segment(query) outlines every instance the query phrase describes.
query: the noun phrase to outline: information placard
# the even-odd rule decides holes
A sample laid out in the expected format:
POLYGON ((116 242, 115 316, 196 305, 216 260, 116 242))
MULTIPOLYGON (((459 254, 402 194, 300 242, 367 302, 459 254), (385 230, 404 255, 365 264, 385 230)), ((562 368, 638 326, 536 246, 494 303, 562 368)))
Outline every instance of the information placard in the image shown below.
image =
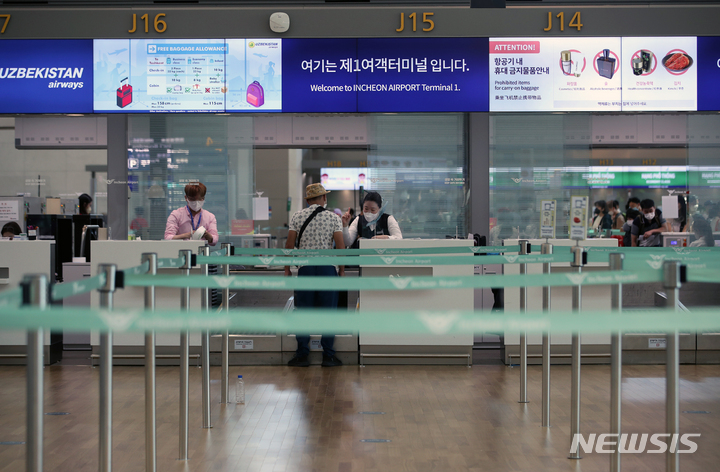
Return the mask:
POLYGON ((622 98, 620 50, 621 52, 621 39, 617 37, 603 38, 489 38, 490 111, 620 111, 622 98))
POLYGON ((556 206, 556 200, 541 200, 541 232, 540 237, 554 239, 555 237, 556 206))
POLYGON ((571 196, 570 223, 569 239, 578 240, 585 240, 587 237, 587 220, 588 200, 588 196, 571 196))
POLYGON ((621 70, 623 86, 623 111, 661 111, 672 110, 693 111, 697 109, 697 51, 697 39, 693 37, 622 37, 622 65, 621 70))

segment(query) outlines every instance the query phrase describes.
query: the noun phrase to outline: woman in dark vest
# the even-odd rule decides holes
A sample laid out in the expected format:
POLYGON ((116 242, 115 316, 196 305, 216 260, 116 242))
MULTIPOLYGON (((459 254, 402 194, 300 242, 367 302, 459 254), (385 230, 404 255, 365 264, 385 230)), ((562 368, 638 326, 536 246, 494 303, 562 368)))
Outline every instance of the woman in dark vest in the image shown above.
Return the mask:
POLYGON ((382 205, 382 199, 379 193, 373 191, 366 194, 363 200, 362 209, 362 213, 350 223, 351 217, 348 211, 342 216, 344 241, 347 247, 359 248, 358 240, 361 238, 370 239, 402 239, 402 234, 395 218, 388 214, 384 213, 384 208, 382 205))

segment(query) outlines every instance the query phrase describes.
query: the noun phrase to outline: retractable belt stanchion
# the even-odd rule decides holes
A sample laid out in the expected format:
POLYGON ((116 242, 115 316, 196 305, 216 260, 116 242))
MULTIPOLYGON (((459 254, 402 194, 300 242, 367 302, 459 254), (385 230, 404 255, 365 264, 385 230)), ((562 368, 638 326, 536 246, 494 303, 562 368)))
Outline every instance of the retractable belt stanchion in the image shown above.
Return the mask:
MULTIPOLYGON (((189 411, 189 331, 185 330, 180 332, 180 393, 179 416, 179 460, 188 460, 189 411)), ((184 258, 184 263, 180 268, 182 275, 189 276, 192 265, 192 252, 189 250, 179 250, 179 257, 184 258)), ((190 287, 181 288, 181 309, 184 311, 189 311, 190 299, 190 287)))
MULTIPOLYGON (((670 472, 679 472, 679 456, 676 451, 679 432, 679 332, 675 330, 667 333, 666 354, 667 352, 666 369, 666 432, 669 436, 670 443, 666 455, 667 459, 666 470, 670 472)), ((681 265, 679 261, 665 261, 663 266, 664 274, 664 286, 667 299, 667 308, 672 311, 678 311, 679 295, 679 289, 681 285, 681 265)))
MULTIPOLYGON (((550 334, 544 331, 542 334, 542 427, 550 427, 550 347, 550 334)), ((544 313, 549 313, 551 306, 550 295, 551 297, 551 288, 547 286, 542 288, 542 308, 544 313)), ((546 242, 541 245, 541 253, 549 255, 553 254, 553 245, 546 242)), ((551 263, 543 263, 543 274, 551 274, 551 263)))
MULTIPOLYGON (((520 332, 520 396, 519 403, 528 403, 527 396, 527 332, 524 330, 520 332)), ((527 309, 527 287, 523 286, 519 288, 520 301, 520 313, 526 313, 527 309)), ((520 246, 519 255, 527 255, 529 252, 529 241, 525 240, 518 240, 520 246)), ((527 263, 519 263, 519 274, 524 276, 527 272, 527 263)))
MULTIPOLYGON (((611 402, 610 432, 616 439, 610 462, 610 472, 620 472, 621 468, 621 455, 618 449, 619 448, 621 429, 622 373, 622 332, 611 332, 611 384, 610 388, 611 402)), ((622 284, 611 285, 611 309, 614 313, 618 313, 622 311, 622 284)), ((623 271, 624 254, 620 253, 611 253, 609 256, 609 267, 610 271, 623 271)))
MULTIPOLYGON (((146 471, 156 472, 156 459, 157 445, 156 441, 157 437, 156 430, 156 387, 155 364, 156 360, 155 343, 155 331, 145 332, 145 406, 146 460, 146 471)), ((142 253, 142 263, 148 262, 148 275, 157 275, 157 253, 142 253)), ((144 300, 146 310, 154 311, 156 303, 155 296, 155 286, 145 287, 144 300)))
MULTIPOLYGON (((576 435, 580 435, 581 380, 580 374, 581 370, 581 341, 579 332, 572 333, 572 344, 571 353, 572 357, 571 378, 571 445, 576 435)), ((570 249, 573 256, 571 267, 576 269, 578 274, 582 274, 582 267, 586 260, 586 254, 584 248, 579 246, 574 246, 570 249)), ((581 294, 581 286, 577 284, 572 286, 572 308, 573 312, 580 313, 582 308, 581 294)), ((573 452, 572 448, 568 458, 573 459, 580 459, 580 448, 578 447, 573 452)))
MULTIPOLYGON (((229 393, 229 331, 225 330, 222 335, 222 369, 221 392, 221 403, 228 403, 229 393)), ((224 309, 227 313, 229 310, 229 289, 226 288, 222 290, 223 296, 223 303, 224 309)), ((220 247, 226 251, 226 256, 231 257, 230 243, 222 243, 220 247)), ((230 276, 230 268, 229 263, 222 265, 222 272, 224 276, 230 276)))
MULTIPOLYGON (((99 472, 110 472, 112 468, 112 412, 113 398, 112 391, 113 385, 112 380, 113 358, 113 333, 109 330, 100 332, 100 381, 99 390, 100 394, 99 413, 99 472)), ((108 311, 113 311, 113 297, 116 287, 116 278, 117 266, 113 264, 99 264, 98 269, 98 274, 105 274, 105 285, 99 288, 99 307, 108 311)))
MULTIPOLYGON (((27 331, 27 356, 26 441, 26 472, 41 472, 43 468, 43 418, 44 411, 43 366, 44 332, 42 328, 27 331)), ((23 305, 28 305, 42 309, 47 308, 48 296, 48 279, 46 274, 27 275, 22 283, 23 291, 23 305)))
MULTIPOLYGON (((209 351, 210 337, 208 329, 201 332, 201 354, 202 376, 202 414, 203 428, 212 428, 211 419, 210 386, 210 356, 209 351)), ((209 313, 211 305, 210 300, 210 288, 201 289, 201 312, 209 313)), ((198 253, 203 256, 208 257, 210 253, 210 248, 206 246, 199 249, 198 253)), ((209 275, 208 264, 202 264, 200 267, 202 275, 206 277, 209 275)))

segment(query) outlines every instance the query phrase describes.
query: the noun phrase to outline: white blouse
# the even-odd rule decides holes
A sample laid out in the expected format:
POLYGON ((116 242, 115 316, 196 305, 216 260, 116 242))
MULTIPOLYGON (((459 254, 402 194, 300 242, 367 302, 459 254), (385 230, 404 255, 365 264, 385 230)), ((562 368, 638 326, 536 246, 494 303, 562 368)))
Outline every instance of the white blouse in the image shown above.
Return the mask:
MULTIPOLYGON (((350 247, 355 241, 358 235, 358 228, 359 216, 347 227, 343 227, 343 236, 346 247, 350 247)), ((398 240, 403 239, 401 231, 395 218, 391 214, 388 218, 389 239, 394 239, 398 240)), ((376 224, 368 224, 369 228, 374 231, 376 224)))

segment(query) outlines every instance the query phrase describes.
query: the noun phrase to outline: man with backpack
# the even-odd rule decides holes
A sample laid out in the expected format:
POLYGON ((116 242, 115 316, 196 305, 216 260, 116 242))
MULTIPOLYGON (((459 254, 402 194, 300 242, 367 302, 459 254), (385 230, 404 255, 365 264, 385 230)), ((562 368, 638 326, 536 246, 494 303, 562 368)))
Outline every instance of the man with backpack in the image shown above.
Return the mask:
POLYGON ((670 224, 662 217, 662 212, 654 207, 654 201, 650 199, 646 199, 640 202, 641 214, 635 218, 631 230, 631 242, 633 247, 659 247, 661 244, 661 232, 671 232, 670 224))

